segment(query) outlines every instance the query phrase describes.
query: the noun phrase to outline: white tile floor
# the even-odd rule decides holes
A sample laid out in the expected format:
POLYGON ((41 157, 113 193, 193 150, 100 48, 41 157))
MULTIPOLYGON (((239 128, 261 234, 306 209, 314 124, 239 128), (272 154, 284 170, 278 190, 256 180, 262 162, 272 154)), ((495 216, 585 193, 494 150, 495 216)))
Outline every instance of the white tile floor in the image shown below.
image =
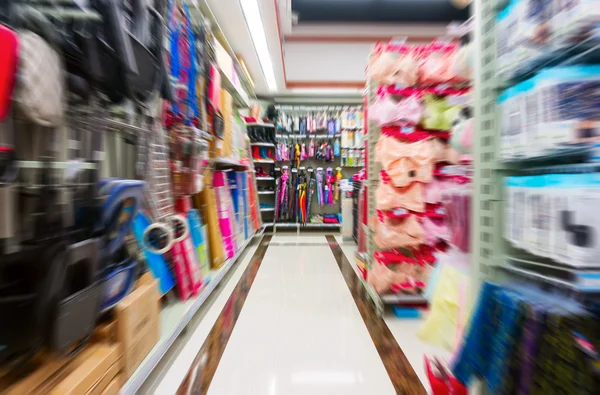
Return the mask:
MULTIPOLYGON (((272 239, 221 360, 209 389, 210 395, 343 394, 366 394, 383 395, 396 393, 328 245, 323 235, 276 234, 272 239), (294 247, 293 243, 317 243, 323 245, 294 247)), ((149 392, 160 394, 174 393, 183 380, 190 366, 232 291, 249 262, 256 247, 252 247, 196 328, 192 329, 187 342, 165 370, 149 392)), ((415 337, 420 321, 399 319, 393 315, 385 317, 387 324, 426 388, 428 384, 423 372, 423 353, 444 356, 443 352, 425 344, 415 337)), ((354 263, 355 246, 338 237, 338 241, 350 262, 354 263)))
MULTIPOLYGON (((395 394, 394 389, 333 256, 330 248, 322 238, 301 239, 302 242, 324 242, 324 246, 270 246, 243 308, 209 389, 209 394, 254 394, 258 395, 295 394, 395 394)), ((293 237, 277 235, 273 240, 284 241, 293 237)))

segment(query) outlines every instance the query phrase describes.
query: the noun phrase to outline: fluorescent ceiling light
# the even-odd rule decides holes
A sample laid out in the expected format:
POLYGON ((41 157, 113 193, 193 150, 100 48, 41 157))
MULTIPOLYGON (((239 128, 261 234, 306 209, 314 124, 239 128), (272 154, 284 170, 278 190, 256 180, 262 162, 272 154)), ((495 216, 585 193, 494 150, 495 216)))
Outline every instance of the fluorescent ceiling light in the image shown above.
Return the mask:
POLYGON ((263 23, 259 7, 258 0, 239 0, 241 5, 248 28, 264 75, 267 83, 268 89, 271 91, 277 91, 277 84, 273 67, 268 47, 263 23))

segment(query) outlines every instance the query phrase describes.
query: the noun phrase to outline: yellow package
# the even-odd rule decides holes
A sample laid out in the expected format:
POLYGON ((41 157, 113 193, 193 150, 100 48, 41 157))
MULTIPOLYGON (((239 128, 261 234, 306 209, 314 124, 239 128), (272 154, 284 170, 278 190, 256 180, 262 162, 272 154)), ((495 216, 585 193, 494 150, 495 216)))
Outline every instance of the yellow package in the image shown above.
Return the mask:
POLYGON ((420 339, 424 341, 451 351, 455 350, 458 343, 458 339, 461 335, 464 322, 470 311, 470 305, 466 299, 469 277, 447 263, 442 267, 436 287, 431 299, 429 315, 419 330, 417 334, 420 339))

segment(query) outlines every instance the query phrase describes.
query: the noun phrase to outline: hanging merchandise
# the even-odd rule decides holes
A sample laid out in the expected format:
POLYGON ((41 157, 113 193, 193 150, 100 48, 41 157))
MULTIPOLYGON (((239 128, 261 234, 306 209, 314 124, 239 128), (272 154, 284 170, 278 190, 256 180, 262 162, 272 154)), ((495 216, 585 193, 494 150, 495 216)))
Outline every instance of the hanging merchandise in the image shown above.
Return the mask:
POLYGON ((310 166, 307 171, 308 171, 307 190, 307 198, 306 219, 311 219, 311 213, 312 201, 317 185, 316 175, 314 173, 314 169, 310 166))
POLYGON ((195 204, 202 214, 206 222, 209 238, 210 266, 214 269, 220 268, 226 259, 224 249, 223 242, 217 209, 217 203, 216 192, 213 186, 213 176, 206 170, 205 175, 206 185, 201 192, 195 195, 195 204))
POLYGON ((178 5, 170 4, 171 33, 170 38, 170 75, 176 82, 177 90, 177 100, 172 105, 166 120, 166 126, 168 130, 170 151, 170 162, 173 190, 176 195, 189 195, 199 192, 203 185, 202 177, 204 165, 208 157, 208 143, 199 138, 200 132, 196 127, 199 123, 198 99, 196 93, 196 53, 195 38, 187 5, 184 2, 182 10, 178 5), (182 15, 180 19, 174 20, 176 14, 182 15))
POLYGON ((306 175, 304 171, 304 168, 300 168, 301 173, 299 176, 298 194, 299 196, 298 200, 299 212, 299 220, 298 222, 302 223, 306 223, 307 217, 307 208, 306 206, 307 202, 306 198, 307 188, 307 184, 306 175))
POLYGON ((59 125, 65 112, 64 66, 60 54, 46 41, 41 37, 33 32, 25 31, 20 34, 19 41, 19 78, 15 89, 14 100, 21 112, 32 122, 39 125, 49 127, 55 127, 59 125), (39 67, 41 63, 45 67, 39 67))
POLYGON ((498 285, 485 282, 482 287, 463 345, 451 370, 459 382, 468 385, 475 376, 482 378, 485 386, 491 393, 530 393, 538 391, 559 391, 587 394, 594 394, 600 384, 597 372, 585 353, 578 345, 578 338, 591 345, 598 344, 598 317, 586 310, 584 306, 562 295, 541 291, 535 287, 519 285, 498 285), (516 372, 511 377, 507 372, 516 372))
POLYGON ((3 49, 3 54, 4 58, 1 64, 0 73, 0 121, 5 120, 9 113, 11 104, 11 99, 15 85, 17 73, 17 68, 19 60, 19 39, 18 34, 5 26, 0 25, 0 45, 3 49))
POLYGON ((278 221, 280 217, 281 213, 281 194, 282 182, 281 175, 282 177, 281 168, 275 166, 273 175, 275 179, 275 194, 274 217, 274 221, 278 221))
POLYGON ((333 191, 335 183, 335 179, 333 175, 333 169, 329 167, 326 170, 326 183, 324 189, 325 200, 325 204, 329 205, 333 205, 334 199, 333 200, 333 195, 334 191, 333 191))
POLYGON ((147 214, 139 212, 135 216, 132 227, 138 245, 144 246, 143 250, 146 263, 153 276, 159 280, 159 286, 161 295, 165 294, 175 286, 175 280, 173 275, 170 270, 167 262, 163 256, 172 246, 172 230, 162 223, 152 223, 147 214))
POLYGON ((334 189, 334 200, 337 201, 340 199, 340 185, 342 178, 341 167, 337 167, 336 170, 335 180, 334 189))
POLYGON ((323 169, 320 167, 315 170, 317 170, 316 177, 317 199, 318 205, 321 206, 325 205, 324 188, 324 180, 323 169))
POLYGON ((106 289, 101 308, 104 311, 112 308, 130 292, 137 276, 137 261, 124 251, 126 247, 126 237, 131 231, 131 227, 136 213, 141 205, 144 183, 140 181, 112 179, 108 181, 101 180, 98 193, 106 197, 102 209, 103 227, 109 231, 106 237, 106 250, 101 252, 106 255, 102 258, 109 260, 110 264, 104 268, 106 289))
MULTIPOLYGON (((466 111, 461 115, 469 89, 466 85, 468 81, 454 74, 449 68, 458 49, 457 44, 435 41, 431 44, 411 46, 401 43, 377 44, 369 61, 368 73, 376 94, 369 107, 368 118, 374 126, 372 144, 369 148, 382 168, 379 174, 370 175, 369 180, 374 180, 375 200, 369 204, 373 209, 370 220, 373 231, 370 253, 374 254, 375 262, 367 274, 367 279, 380 294, 397 293, 399 301, 405 293, 423 293, 429 282, 429 275, 439 260, 433 252, 447 249, 447 244, 452 241, 460 243, 465 239, 453 238, 453 231, 462 232, 469 229, 450 228, 458 221, 454 206, 451 219, 443 200, 442 186, 464 184, 466 177, 449 173, 446 165, 459 163, 460 155, 449 143, 454 122, 459 126, 461 116, 468 118, 466 111), (403 261, 400 265, 388 256, 388 251, 403 261)), ((360 146, 362 137, 341 136, 352 147, 360 146)), ((357 149, 349 149, 347 154, 349 163, 357 149)))
POLYGON ((233 238, 232 216, 231 201, 227 186, 225 173, 222 171, 215 171, 213 179, 213 186, 215 190, 217 212, 219 219, 219 225, 221 230, 222 240, 227 258, 232 258, 235 254, 235 250, 236 250, 233 238))

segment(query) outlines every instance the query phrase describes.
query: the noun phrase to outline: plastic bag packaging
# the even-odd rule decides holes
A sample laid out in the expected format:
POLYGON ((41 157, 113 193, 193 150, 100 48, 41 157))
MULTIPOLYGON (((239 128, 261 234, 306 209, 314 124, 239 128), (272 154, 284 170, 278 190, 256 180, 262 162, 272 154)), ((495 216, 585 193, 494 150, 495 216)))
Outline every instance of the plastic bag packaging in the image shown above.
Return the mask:
POLYGON ((394 125, 399 124, 410 124, 415 125, 420 122, 423 111, 423 107, 417 97, 411 96, 397 101, 390 95, 384 95, 377 98, 376 102, 369 107, 369 118, 380 126, 394 125))
POLYGON ((417 336, 424 341, 451 351, 456 348, 456 334, 459 329, 459 323, 464 322, 464 318, 460 317, 467 317, 470 307, 461 302, 461 293, 465 293, 469 280, 468 276, 449 264, 442 264, 430 301, 430 313, 418 331, 417 336))

